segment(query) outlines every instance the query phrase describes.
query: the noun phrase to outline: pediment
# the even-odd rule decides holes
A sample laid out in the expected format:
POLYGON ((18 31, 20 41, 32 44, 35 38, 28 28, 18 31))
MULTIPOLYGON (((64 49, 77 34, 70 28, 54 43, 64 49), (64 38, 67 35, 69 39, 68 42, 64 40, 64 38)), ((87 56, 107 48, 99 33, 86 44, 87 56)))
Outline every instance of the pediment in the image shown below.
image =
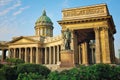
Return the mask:
POLYGON ((18 38, 11 41, 10 40, 10 44, 18 44, 29 43, 33 43, 38 42, 34 40, 26 37, 20 37, 18 38))

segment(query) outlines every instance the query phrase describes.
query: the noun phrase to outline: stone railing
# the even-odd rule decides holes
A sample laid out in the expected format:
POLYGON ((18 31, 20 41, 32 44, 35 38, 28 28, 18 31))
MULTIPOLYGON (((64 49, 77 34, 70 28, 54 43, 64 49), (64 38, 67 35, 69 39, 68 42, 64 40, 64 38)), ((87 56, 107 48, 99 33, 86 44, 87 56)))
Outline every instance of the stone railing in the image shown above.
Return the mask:
POLYGON ((59 36, 51 37, 46 37, 44 41, 44 43, 54 42, 62 39, 62 35, 57 35, 59 36))

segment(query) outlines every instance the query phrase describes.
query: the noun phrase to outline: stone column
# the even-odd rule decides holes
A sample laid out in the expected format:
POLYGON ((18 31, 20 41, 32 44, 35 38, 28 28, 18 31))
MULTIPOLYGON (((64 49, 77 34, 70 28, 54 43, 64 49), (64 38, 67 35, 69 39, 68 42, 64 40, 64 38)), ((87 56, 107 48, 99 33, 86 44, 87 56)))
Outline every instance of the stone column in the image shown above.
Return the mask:
POLYGON ((79 45, 78 49, 79 47, 79 64, 81 64, 81 45, 79 45))
POLYGON ((36 47, 36 54, 35 52, 36 56, 36 64, 39 64, 39 58, 38 47, 36 47))
POLYGON ((59 57, 60 59, 60 54, 59 45, 57 47, 57 63, 61 62, 60 61, 60 60, 59 57))
POLYGON ((13 54, 14 58, 16 58, 16 49, 14 47, 13 51, 14 49, 13 54))
POLYGON ((8 58, 10 58, 11 54, 10 49, 8 49, 8 58))
POLYGON ((105 55, 104 53, 105 56, 104 63, 111 63, 110 56, 110 52, 109 39, 109 34, 108 27, 103 27, 102 29, 104 32, 104 38, 103 38, 105 42, 104 44, 105 48, 104 46, 105 50, 104 48, 105 51, 105 55))
POLYGON ((33 50, 31 46, 30 51, 30 63, 33 63, 33 50))
POLYGON ((2 52, 2 60, 3 62, 6 58, 6 50, 3 49, 2 52))
POLYGON ((70 47, 71 45, 71 50, 75 51, 74 50, 74 31, 72 29, 71 34, 71 44, 70 47))
POLYGON ((94 60, 95 57, 94 54, 93 47, 91 47, 91 52, 92 60, 92 64, 96 63, 95 62, 95 58, 94 60))
POLYGON ((88 53, 87 48, 88 50, 87 46, 88 48, 88 44, 89 43, 85 42, 83 43, 82 44, 82 64, 86 64, 87 66, 88 62, 88 53))
POLYGON ((45 49, 45 64, 47 64, 47 46, 45 49))
POLYGON ((98 27, 99 28, 94 28, 95 34, 95 41, 96 39, 95 46, 95 53, 96 63, 101 63, 101 52, 100 39, 100 28, 98 27))
POLYGON ((51 64, 51 47, 49 47, 49 64, 51 64))
POLYGON ((28 60, 27 57, 28 59, 27 54, 27 48, 25 48, 25 62, 28 62, 28 60))
POLYGON ((19 59, 21 59, 21 48, 19 48, 19 59))
POLYGON ((56 57, 55 54, 56 56, 55 51, 55 46, 53 46, 53 64, 55 64, 56 60, 55 62, 56 58, 55 60, 56 57))

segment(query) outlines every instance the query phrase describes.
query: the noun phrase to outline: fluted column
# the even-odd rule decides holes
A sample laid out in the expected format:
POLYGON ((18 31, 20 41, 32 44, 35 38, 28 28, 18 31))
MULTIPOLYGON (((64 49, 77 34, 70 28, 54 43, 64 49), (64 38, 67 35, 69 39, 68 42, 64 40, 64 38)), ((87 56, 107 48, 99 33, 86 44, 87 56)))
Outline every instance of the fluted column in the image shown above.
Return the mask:
POLYGON ((30 63, 33 63, 33 50, 31 46, 30 51, 30 63))
POLYGON ((83 43, 82 44, 82 50, 83 48, 82 53, 82 64, 88 64, 88 53, 87 48, 88 50, 87 46, 88 48, 87 44, 89 43, 85 42, 83 43))
POLYGON ((54 65, 56 61, 54 60, 56 60, 55 57, 56 59, 55 52, 55 46, 53 46, 53 63, 54 65))
POLYGON ((71 33, 71 50, 74 50, 74 30, 72 30, 71 33))
POLYGON ((47 46, 45 49, 45 64, 47 64, 47 46))
POLYGON ((51 47, 49 47, 49 64, 51 64, 51 47))
POLYGON ((21 59, 21 48, 19 48, 19 59, 21 59))
POLYGON ((79 64, 81 64, 81 45, 79 45, 79 64))
POLYGON ((59 57, 60 59, 60 54, 59 45, 57 47, 57 62, 58 64, 60 60, 59 57))
POLYGON ((104 32, 104 36, 103 37, 105 38, 103 38, 105 42, 104 47, 105 45, 104 49, 105 47, 104 51, 105 49, 105 54, 103 55, 105 55, 104 59, 105 57, 104 62, 105 63, 111 63, 110 56, 110 50, 109 37, 108 27, 103 27, 102 29, 104 32))
POLYGON ((28 62, 27 55, 27 48, 25 48, 25 62, 28 62))
POLYGON ((8 58, 10 58, 11 53, 9 48, 8 50, 8 58))
POLYGON ((3 49, 2 52, 2 60, 3 62, 6 58, 6 50, 3 49))
POLYGON ((95 62, 95 59, 93 47, 91 47, 91 52, 92 60, 92 64, 96 63, 95 62))
POLYGON ((14 58, 16 58, 16 49, 14 47, 13 51, 14 49, 13 53, 14 51, 14 58))
POLYGON ((99 28, 94 28, 95 34, 95 41, 96 39, 95 46, 95 53, 96 63, 101 63, 101 52, 100 39, 100 28, 98 27, 99 28))
POLYGON ((36 47, 36 64, 39 64, 39 58, 38 47, 36 47))

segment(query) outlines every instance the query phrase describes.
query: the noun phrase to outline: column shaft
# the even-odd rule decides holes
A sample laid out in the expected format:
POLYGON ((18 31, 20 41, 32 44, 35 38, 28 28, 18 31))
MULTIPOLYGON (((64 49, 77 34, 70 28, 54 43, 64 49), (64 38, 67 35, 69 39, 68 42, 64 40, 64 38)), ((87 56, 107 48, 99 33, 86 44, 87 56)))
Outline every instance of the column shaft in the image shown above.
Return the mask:
POLYGON ((95 41, 96 39, 95 48, 95 53, 96 59, 96 63, 101 63, 101 52, 100 39, 100 28, 96 28, 94 29, 95 33, 95 41))
POLYGON ((19 59, 21 59, 21 48, 19 48, 19 59))
POLYGON ((53 63, 54 65, 56 61, 54 60, 56 60, 55 57, 56 59, 55 52, 55 46, 53 46, 53 63))
POLYGON ((31 46, 30 51, 30 63, 33 63, 33 50, 31 46))
POLYGON ((60 61, 60 60, 59 57, 60 59, 60 54, 59 45, 57 47, 57 63, 61 62, 60 61))
POLYGON ((110 52, 109 39, 109 34, 108 29, 109 28, 105 27, 101 29, 105 30, 104 31, 104 35, 105 35, 103 39, 104 39, 105 43, 105 50, 104 48, 105 52, 105 57, 106 55, 105 59, 106 58, 105 60, 107 60, 103 63, 111 63, 110 56, 110 52))
POLYGON ((27 55, 27 48, 25 48, 25 62, 28 62, 27 55))
POLYGON ((47 48, 45 48, 45 64, 47 64, 47 48))
POLYGON ((51 47, 49 47, 49 64, 51 64, 51 47))
POLYGON ((88 50, 87 46, 87 42, 83 42, 85 43, 82 43, 82 64, 88 64, 88 53, 87 48, 88 50))
POLYGON ((36 47, 36 64, 39 64, 39 58, 38 47, 36 47))

